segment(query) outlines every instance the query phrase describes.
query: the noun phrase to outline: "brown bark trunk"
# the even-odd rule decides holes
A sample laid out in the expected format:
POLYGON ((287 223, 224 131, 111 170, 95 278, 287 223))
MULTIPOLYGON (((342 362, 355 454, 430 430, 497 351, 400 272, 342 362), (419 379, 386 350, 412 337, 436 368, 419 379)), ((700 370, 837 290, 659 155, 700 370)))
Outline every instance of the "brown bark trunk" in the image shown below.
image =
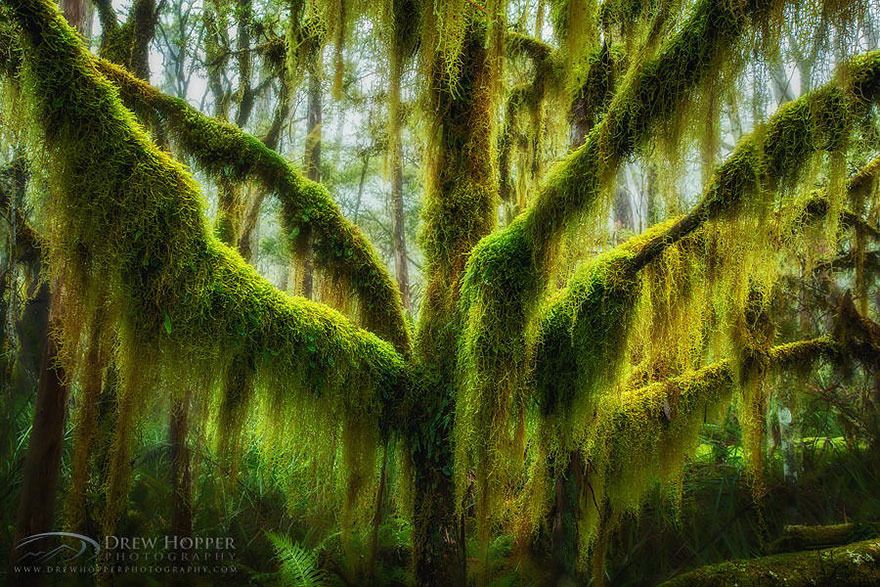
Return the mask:
POLYGON ((88 38, 91 32, 91 20, 92 16, 91 5, 87 0, 62 0, 61 5, 62 12, 67 20, 79 33, 88 38))
POLYGON ((441 454, 434 457, 416 454, 414 458, 414 492, 413 557, 415 565, 415 584, 421 586, 441 585, 453 587, 466 585, 466 566, 463 522, 456 513, 454 484, 451 476, 441 463, 452 463, 452 454, 441 454))
MULTIPOLYGON (((63 443, 68 390, 63 369, 57 362, 57 344, 54 337, 47 335, 43 355, 28 451, 25 461, 16 529, 16 543, 26 537, 52 530, 56 492, 60 471, 61 454, 63 443)), ((36 584, 33 577, 21 576, 22 584, 36 584)), ((50 317, 57 312, 57 308, 51 308, 50 317)))

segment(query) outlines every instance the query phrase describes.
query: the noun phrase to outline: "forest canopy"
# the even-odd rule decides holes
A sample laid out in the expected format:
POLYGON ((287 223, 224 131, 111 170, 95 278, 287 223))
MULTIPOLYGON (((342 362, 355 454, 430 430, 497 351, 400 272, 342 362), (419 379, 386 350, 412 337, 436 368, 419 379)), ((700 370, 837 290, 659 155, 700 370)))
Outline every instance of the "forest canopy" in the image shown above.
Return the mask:
POLYGON ((871 585, 880 583, 880 248, 880 4, 871 0, 97 0, 1 0, 0 5, 0 409, 4 516, 0 538, 9 584, 375 585, 871 585))

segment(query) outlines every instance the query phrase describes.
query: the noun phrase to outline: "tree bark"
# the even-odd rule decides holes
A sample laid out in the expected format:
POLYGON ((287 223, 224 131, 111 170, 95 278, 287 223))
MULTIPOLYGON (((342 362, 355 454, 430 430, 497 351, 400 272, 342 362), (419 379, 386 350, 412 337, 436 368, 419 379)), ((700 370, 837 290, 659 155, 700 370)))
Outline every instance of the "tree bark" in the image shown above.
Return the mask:
MULTIPOLYGON (((308 85, 307 132, 305 151, 305 166, 307 178, 320 183, 321 177, 322 113, 322 81, 320 56, 316 56, 315 61, 310 67, 308 85)), ((301 294, 308 299, 314 299, 314 269, 311 257, 311 246, 307 243, 306 250, 302 256, 301 277, 300 282, 301 294)))
MULTIPOLYGON (((416 451, 413 457, 414 482, 413 543, 413 558, 415 566, 415 584, 421 586, 441 585, 453 587, 466 585, 466 565, 463 520, 457 515, 454 498, 455 490, 451 471, 445 469, 442 463, 453 463, 448 444, 444 444, 440 454, 431 454, 427 451, 416 451)), ((433 448, 442 448, 437 443, 433 448)))
MULTIPOLYGON (((51 531, 54 520, 55 499, 59 476, 66 414, 66 406, 69 393, 63 369, 57 362, 58 347, 55 338, 47 333, 41 367, 28 450, 25 462, 16 529, 16 543, 26 537, 36 534, 51 531)), ((59 309, 50 306, 50 323, 59 309)), ((20 580, 31 581, 34 577, 21 576, 20 580)))
POLYGON ((65 17, 68 21, 79 33, 88 38, 91 33, 91 20, 92 16, 91 3, 86 0, 62 0, 61 5, 62 11, 65 17))
POLYGON ((398 136, 395 146, 396 153, 392 154, 392 188, 391 193, 392 215, 393 243, 396 275, 401 294, 403 306, 410 311, 412 308, 408 270, 408 259, 405 226, 405 214, 403 196, 404 182, 403 173, 402 147, 398 136))

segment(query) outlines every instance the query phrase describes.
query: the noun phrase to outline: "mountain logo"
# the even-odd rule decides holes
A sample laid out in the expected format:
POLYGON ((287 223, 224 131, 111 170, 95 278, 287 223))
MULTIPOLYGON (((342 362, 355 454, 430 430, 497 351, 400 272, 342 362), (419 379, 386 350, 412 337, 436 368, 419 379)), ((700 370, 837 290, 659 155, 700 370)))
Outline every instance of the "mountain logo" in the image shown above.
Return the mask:
POLYGON ((91 550, 96 557, 101 548, 97 541, 87 536, 69 532, 48 532, 29 536, 21 540, 15 548, 22 551, 17 562, 27 564, 40 565, 52 562, 53 564, 66 563, 84 556, 91 550))

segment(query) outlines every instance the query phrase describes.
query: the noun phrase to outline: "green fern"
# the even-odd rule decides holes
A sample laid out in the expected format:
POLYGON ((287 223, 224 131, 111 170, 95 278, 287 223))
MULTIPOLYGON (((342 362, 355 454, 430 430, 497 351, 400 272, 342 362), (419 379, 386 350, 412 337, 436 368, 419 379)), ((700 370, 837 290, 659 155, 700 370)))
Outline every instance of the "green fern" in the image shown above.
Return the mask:
POLYGON ((280 563, 279 576, 282 584, 297 587, 320 587, 326 583, 326 576, 324 572, 318 565, 318 558, 317 551, 307 549, 285 536, 269 531, 267 535, 275 550, 276 556, 280 563))

